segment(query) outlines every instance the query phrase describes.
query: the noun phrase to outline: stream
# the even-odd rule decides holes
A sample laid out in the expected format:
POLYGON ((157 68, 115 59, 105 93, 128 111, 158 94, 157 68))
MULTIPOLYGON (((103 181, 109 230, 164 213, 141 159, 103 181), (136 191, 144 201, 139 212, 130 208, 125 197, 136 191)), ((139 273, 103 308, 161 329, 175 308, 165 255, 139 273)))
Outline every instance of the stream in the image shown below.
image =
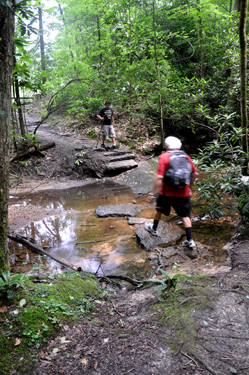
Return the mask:
MULTIPOLYGON (((135 195, 129 187, 105 179, 87 185, 64 189, 47 190, 37 193, 12 196, 10 200, 10 206, 27 207, 31 211, 36 208, 43 210, 56 210, 57 215, 48 216, 39 221, 35 221, 18 229, 16 233, 27 238, 56 258, 67 261, 84 270, 99 274, 126 275, 138 279, 142 279, 154 276, 156 267, 148 261, 148 253, 137 244, 134 225, 129 225, 126 217, 116 217, 100 218, 95 216, 95 207, 100 206, 126 204, 139 206, 142 210, 138 217, 152 219, 154 211, 154 204, 147 203, 147 195, 135 195)), ((192 261, 191 266, 180 257, 174 259, 174 263, 179 264, 175 272, 181 271, 188 274, 215 272, 221 267, 227 267, 226 263, 228 254, 225 246, 234 231, 234 220, 230 217, 219 221, 197 220, 193 221, 193 235, 195 240, 208 247, 208 251, 197 261, 192 261)), ((58 263, 37 255, 26 249, 22 245, 9 241, 11 256, 11 264, 12 272, 25 272, 33 268, 37 271, 46 271, 50 274, 63 272, 63 268, 58 263)), ((173 222, 182 225, 177 216, 173 214, 167 218, 163 216, 163 220, 173 222)), ((198 211, 198 207, 194 204, 193 211, 198 211)))

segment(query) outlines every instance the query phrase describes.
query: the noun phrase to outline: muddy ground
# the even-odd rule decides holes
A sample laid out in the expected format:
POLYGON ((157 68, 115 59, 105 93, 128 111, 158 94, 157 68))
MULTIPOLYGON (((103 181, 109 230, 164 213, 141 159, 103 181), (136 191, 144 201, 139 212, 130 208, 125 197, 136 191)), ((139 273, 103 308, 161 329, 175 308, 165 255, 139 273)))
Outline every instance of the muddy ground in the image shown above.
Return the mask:
MULTIPOLYGON (((97 317, 93 322, 83 321, 71 326, 64 326, 55 338, 36 352, 35 364, 32 374, 82 374, 123 375, 127 374, 142 375, 156 374, 175 375, 241 374, 245 375, 249 374, 249 265, 249 249, 246 235, 236 235, 231 242, 228 260, 231 270, 210 276, 195 276, 191 278, 180 277, 173 283, 161 302, 160 291, 156 285, 144 290, 135 290, 124 293, 120 291, 110 296, 99 304, 97 317), (111 308, 114 314, 110 314, 111 308)), ((32 157, 30 165, 20 167, 18 163, 11 167, 11 194, 34 191, 62 186, 71 186, 95 177, 79 172, 74 165, 76 148, 84 146, 86 150, 92 148, 96 142, 88 139, 84 136, 45 125, 38 130, 42 142, 54 140, 57 146, 45 152, 45 158, 32 157)), ((51 215, 55 212, 45 210, 30 211, 22 207, 21 211, 16 207, 10 207, 10 229, 14 230, 28 222, 40 219, 46 215, 51 215)), ((31 116, 27 119, 31 129, 36 118, 31 116)), ((107 282, 102 282, 102 288, 108 288, 107 282)), ((13 370, 9 374, 17 374, 18 370, 13 370)))

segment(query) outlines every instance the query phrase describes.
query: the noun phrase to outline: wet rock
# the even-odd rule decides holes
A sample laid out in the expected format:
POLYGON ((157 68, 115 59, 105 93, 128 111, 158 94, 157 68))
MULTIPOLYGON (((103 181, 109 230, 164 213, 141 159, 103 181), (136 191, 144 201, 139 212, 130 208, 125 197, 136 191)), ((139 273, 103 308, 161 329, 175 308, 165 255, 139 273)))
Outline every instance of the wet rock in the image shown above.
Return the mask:
POLYGON ((158 236, 154 236, 144 229, 144 225, 140 225, 140 226, 136 228, 136 234, 138 241, 141 245, 143 247, 148 251, 152 250, 155 246, 168 244, 173 241, 179 239, 185 232, 179 227, 175 225, 170 223, 160 222, 158 228, 158 236))
POLYGON ((116 181, 128 186, 132 189, 135 194, 146 194, 150 192, 152 188, 153 184, 156 166, 152 166, 147 162, 141 162, 143 163, 139 163, 138 167, 129 171, 125 174, 120 175, 122 176, 117 177, 116 181))
POLYGON ((96 207, 95 212, 96 216, 99 217, 114 217, 131 216, 135 216, 142 211, 142 208, 137 206, 131 205, 126 205, 122 204, 120 205, 116 205, 100 206, 96 207))
POLYGON ((106 166, 104 173, 111 172, 122 171, 131 169, 136 167, 139 165, 133 160, 122 160, 124 161, 119 161, 109 162, 106 166))
POLYGON ((149 219, 137 217, 129 217, 128 219, 127 217, 128 223, 129 225, 142 224, 149 219))

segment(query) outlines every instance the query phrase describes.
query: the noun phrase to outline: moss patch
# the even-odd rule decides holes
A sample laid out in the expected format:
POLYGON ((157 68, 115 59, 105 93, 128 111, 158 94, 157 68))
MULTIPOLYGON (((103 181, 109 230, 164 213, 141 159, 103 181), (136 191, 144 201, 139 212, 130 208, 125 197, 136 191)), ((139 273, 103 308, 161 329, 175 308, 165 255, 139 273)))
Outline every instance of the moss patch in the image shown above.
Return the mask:
POLYGON ((157 320, 156 324, 165 327, 168 334, 157 337, 170 347, 173 352, 179 347, 179 342, 183 342, 188 343, 188 346, 194 350, 195 345, 198 340, 198 335, 196 331, 196 326, 194 314, 197 311, 212 309, 212 305, 215 301, 217 295, 211 288, 217 284, 216 279, 211 276, 203 276, 199 275, 191 277, 179 274, 174 276, 175 283, 174 288, 176 289, 168 291, 164 295, 164 302, 158 304, 153 307, 153 311, 158 313, 155 319, 157 320))
MULTIPOLYGON (((95 315, 96 308, 94 304, 94 300, 101 297, 101 291, 96 280, 93 275, 87 273, 69 272, 41 280, 36 278, 25 278, 25 289, 19 289, 15 291, 14 299, 8 303, 7 311, 0 316, 3 320, 1 325, 0 340, 0 374, 6 374, 11 368, 18 369, 18 373, 25 374, 32 365, 30 358, 30 350, 35 347, 37 349, 51 337, 66 323, 75 322, 79 319, 84 319, 95 315), (21 308, 20 301, 25 299, 25 303, 21 308)), ((4 305, 2 300, 0 307, 4 305)))

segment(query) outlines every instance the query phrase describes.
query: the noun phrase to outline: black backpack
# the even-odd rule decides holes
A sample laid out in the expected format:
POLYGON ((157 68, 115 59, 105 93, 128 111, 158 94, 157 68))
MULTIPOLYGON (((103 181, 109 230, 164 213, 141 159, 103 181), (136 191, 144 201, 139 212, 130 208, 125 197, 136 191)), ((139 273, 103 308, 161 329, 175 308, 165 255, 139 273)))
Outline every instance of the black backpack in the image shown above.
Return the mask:
POLYGON ((183 189, 186 185, 190 185, 192 177, 192 167, 190 162, 186 155, 183 151, 178 150, 176 151, 167 151, 170 152, 169 166, 167 170, 165 171, 164 180, 168 185, 177 189, 183 189))

